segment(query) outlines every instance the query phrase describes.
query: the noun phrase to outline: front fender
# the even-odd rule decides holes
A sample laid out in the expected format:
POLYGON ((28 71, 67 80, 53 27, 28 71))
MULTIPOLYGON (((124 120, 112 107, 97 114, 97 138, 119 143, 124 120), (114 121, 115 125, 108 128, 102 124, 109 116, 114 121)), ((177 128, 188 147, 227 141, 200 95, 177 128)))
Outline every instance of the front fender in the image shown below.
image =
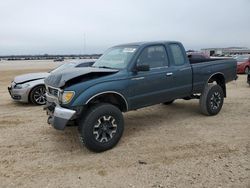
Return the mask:
POLYGON ((44 83, 44 79, 40 79, 38 80, 27 82, 25 83, 29 84, 29 92, 34 88, 40 85, 46 85, 44 83))
POLYGON ((80 94, 73 102, 71 106, 73 107, 77 106, 81 106, 87 104, 88 101, 93 97, 103 93, 117 93, 121 95, 126 101, 128 101, 126 97, 127 95, 128 97, 128 90, 126 90, 126 89, 128 85, 128 81, 126 80, 117 80, 119 81, 106 82, 100 83, 93 86, 87 89, 80 94))

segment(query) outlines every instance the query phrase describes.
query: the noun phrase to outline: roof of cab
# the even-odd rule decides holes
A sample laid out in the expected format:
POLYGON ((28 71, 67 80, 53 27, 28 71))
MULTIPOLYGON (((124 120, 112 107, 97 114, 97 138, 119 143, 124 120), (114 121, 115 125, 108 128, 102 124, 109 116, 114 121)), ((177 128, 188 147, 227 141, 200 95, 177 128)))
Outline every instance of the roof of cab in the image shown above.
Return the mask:
POLYGON ((177 41, 153 41, 151 42, 137 42, 124 44, 116 45, 115 47, 130 46, 140 46, 151 45, 160 44, 175 43, 181 43, 177 41))

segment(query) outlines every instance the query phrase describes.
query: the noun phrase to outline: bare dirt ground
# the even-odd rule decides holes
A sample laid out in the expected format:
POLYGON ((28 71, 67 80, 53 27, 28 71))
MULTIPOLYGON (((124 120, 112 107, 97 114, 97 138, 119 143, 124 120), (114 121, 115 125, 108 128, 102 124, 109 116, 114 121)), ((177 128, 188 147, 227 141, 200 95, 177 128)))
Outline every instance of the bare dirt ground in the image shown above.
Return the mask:
POLYGON ((228 97, 220 114, 214 117, 207 117, 200 114, 198 100, 189 101, 179 100, 170 106, 158 105, 125 114, 125 132, 119 144, 112 150, 98 154, 89 151, 79 143, 77 131, 75 127, 68 128, 65 132, 59 132, 55 130, 46 123, 47 117, 41 107, 25 104, 13 103, 7 91, 7 87, 14 76, 24 73, 48 70, 57 65, 52 62, 6 62, 0 61, 0 68, 0 187, 115 187, 198 187, 250 187, 250 89, 246 82, 246 76, 241 74, 237 82, 228 83, 228 97))

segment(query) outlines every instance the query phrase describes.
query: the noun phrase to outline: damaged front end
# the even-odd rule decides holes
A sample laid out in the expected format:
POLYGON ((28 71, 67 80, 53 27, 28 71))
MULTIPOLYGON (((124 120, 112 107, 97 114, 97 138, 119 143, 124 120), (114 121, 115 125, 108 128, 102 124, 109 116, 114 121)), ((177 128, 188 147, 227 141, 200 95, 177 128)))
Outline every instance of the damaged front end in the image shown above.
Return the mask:
POLYGON ((81 114, 83 107, 75 107, 71 109, 60 106, 62 105, 61 99, 60 99, 63 93, 63 90, 54 88, 50 88, 52 87, 46 85, 46 94, 47 102, 44 108, 44 110, 46 110, 48 117, 47 123, 53 126, 55 129, 60 130, 64 130, 66 126, 72 125, 76 125, 75 124, 74 120, 81 114))
POLYGON ((45 79, 46 91, 47 105, 43 108, 47 111, 48 119, 48 124, 51 124, 55 129, 60 130, 64 130, 66 126, 78 118, 77 118, 82 112, 85 106, 73 107, 69 105, 74 99, 77 95, 74 90, 68 91, 67 88, 78 83, 84 82, 106 76, 118 72, 118 70, 111 69, 99 68, 88 67, 79 69, 75 68, 58 74, 52 74, 45 79))
POLYGON ((51 86, 46 85, 46 94, 47 102, 44 108, 44 110, 46 110, 48 117, 48 124, 51 124, 55 129, 60 130, 64 130, 66 126, 71 119, 75 113, 75 111, 63 108, 60 105, 59 99, 62 91, 59 89, 49 87, 51 86))
POLYGON ((75 115, 76 111, 60 107, 61 106, 57 106, 52 110, 51 111, 51 107, 46 108, 48 109, 47 112, 49 111, 51 113, 48 118, 48 124, 51 124, 55 129, 60 130, 64 130, 66 126, 72 118, 75 115))

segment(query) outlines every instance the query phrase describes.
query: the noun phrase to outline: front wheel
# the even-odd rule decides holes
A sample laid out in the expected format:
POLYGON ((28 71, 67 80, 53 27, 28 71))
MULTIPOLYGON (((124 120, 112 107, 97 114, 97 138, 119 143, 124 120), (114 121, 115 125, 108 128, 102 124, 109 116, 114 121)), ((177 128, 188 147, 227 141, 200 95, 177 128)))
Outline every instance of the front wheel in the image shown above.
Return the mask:
POLYGON ((33 104, 38 105, 45 105, 46 103, 46 98, 45 94, 46 92, 45 87, 44 85, 40 85, 35 87, 31 90, 30 95, 30 100, 33 104))
POLYGON ((124 127, 124 123, 123 116, 120 110, 115 106, 110 104, 102 103, 101 104, 97 104, 91 107, 90 108, 87 113, 80 122, 80 133, 81 139, 84 143, 86 147, 92 151, 97 152, 102 152, 110 149, 114 147, 119 141, 123 133, 124 127))
POLYGON ((216 115, 219 113, 223 105, 224 101, 224 94, 222 88, 218 85, 214 85, 210 84, 206 86, 201 96, 200 101, 200 107, 203 114, 211 116, 216 115))

